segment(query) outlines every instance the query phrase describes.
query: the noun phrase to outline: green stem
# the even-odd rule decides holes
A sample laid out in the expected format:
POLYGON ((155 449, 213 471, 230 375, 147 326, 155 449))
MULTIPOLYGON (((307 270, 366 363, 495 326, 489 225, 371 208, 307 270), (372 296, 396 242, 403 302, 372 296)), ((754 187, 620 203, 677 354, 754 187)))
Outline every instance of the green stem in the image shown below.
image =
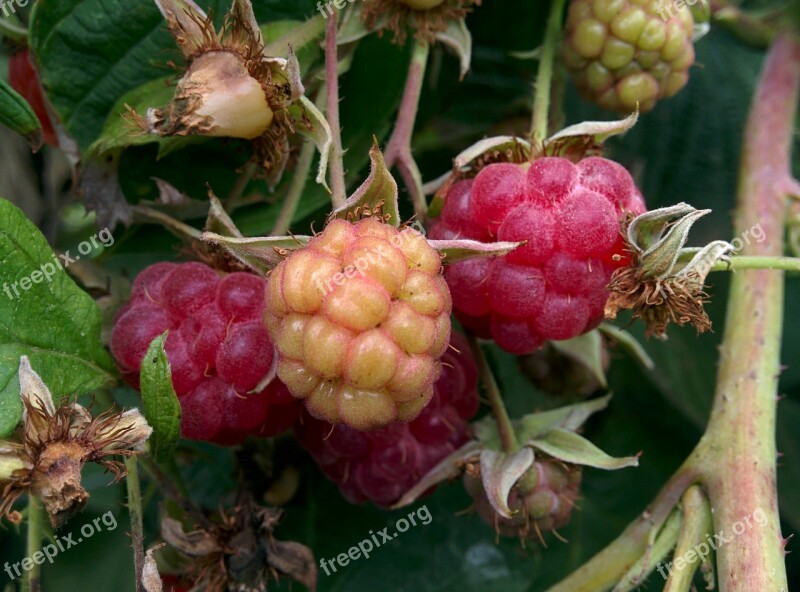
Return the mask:
POLYGON ((135 456, 126 459, 125 463, 127 470, 126 480, 128 497, 128 508, 131 525, 131 534, 134 557, 135 585, 137 592, 145 592, 142 580, 143 567, 145 556, 144 552, 143 515, 141 491, 138 469, 138 461, 135 456))
POLYGON ((333 144, 330 156, 329 165, 331 184, 331 201, 335 209, 340 206, 346 201, 346 192, 339 110, 338 54, 337 39, 337 30, 338 12, 334 11, 329 17, 326 31, 325 50, 326 102, 326 114, 331 130, 333 144))
MULTIPOLYGON (((36 496, 30 495, 28 505, 28 518, 27 539, 26 548, 27 558, 31 558, 36 553, 40 551, 43 535, 44 519, 45 513, 42 506, 36 496)), ((41 588, 40 577, 40 565, 34 561, 32 568, 24 574, 21 587, 21 592, 40 592, 41 588)))
POLYGON ((245 166, 241 173, 240 173, 230 191, 225 203, 230 214, 240 203, 245 190, 257 168, 255 162, 248 162, 245 166))
POLYGON ((729 262, 719 261, 714 264, 710 271, 727 271, 750 270, 780 270, 794 272, 800 272, 800 258, 776 256, 732 256, 729 262))
POLYGON ((504 403, 500 391, 486 357, 485 353, 473 334, 468 333, 467 338, 470 348, 477 363, 482 382, 486 390, 490 406, 495 419, 503 448, 505 452, 512 453, 519 450, 519 445, 511 420, 504 403))
POLYGON ((555 55, 560 38, 562 17, 564 9, 565 0, 554 0, 551 9, 549 16, 536 79, 535 86, 531 133, 534 143, 542 143, 549 135, 548 123, 549 118, 551 90, 555 55))
POLYGON ((663 525, 687 488, 699 478, 691 456, 665 485, 651 504, 610 544, 562 581, 550 588, 546 592, 601 592, 614 586, 640 559, 648 549, 651 533, 658 531, 663 525))
POLYGON ((315 144, 309 140, 306 140, 301 148, 297 163, 289 189, 285 197, 275 224, 270 233, 273 236, 277 236, 284 235, 289 229, 307 183, 315 152, 315 144))
POLYGON ((430 49, 428 42, 418 40, 414 45, 403 95, 394 128, 386 147, 384 158, 388 169, 396 164, 412 200, 417 218, 422 224, 425 220, 427 215, 427 208, 421 175, 417 164, 412 154, 411 143, 418 110, 430 49))

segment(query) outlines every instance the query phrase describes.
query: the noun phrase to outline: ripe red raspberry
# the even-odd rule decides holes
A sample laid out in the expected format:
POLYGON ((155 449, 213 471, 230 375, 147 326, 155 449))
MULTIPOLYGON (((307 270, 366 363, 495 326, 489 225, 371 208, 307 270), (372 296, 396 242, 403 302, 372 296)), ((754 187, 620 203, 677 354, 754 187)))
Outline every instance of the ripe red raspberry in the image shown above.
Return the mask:
POLYGON ((287 429, 295 422, 300 409, 284 385, 276 379, 260 392, 252 393, 274 364, 275 350, 262 321, 266 282, 253 274, 239 272, 220 277, 211 267, 194 262, 184 264, 158 263, 143 270, 134 281, 130 302, 119 311, 111 336, 111 349, 127 381, 137 390, 141 362, 153 338, 170 329, 165 348, 171 368, 173 385, 181 405, 181 429, 183 437, 225 444, 239 443, 248 435, 272 436, 287 429))
POLYGON ((336 218, 305 246, 280 263, 269 277, 265 320, 280 354, 278 375, 295 397, 302 398, 312 416, 334 423, 343 423, 360 430, 377 429, 395 421, 408 422, 418 415, 433 396, 433 384, 440 372, 439 359, 447 347, 450 331, 451 295, 440 272, 441 258, 421 233, 409 227, 399 230, 370 217, 353 224, 336 218))
POLYGON ((512 488, 508 503, 513 515, 511 519, 503 518, 496 513, 487 496, 481 478, 468 473, 464 476, 465 489, 473 499, 477 512, 486 523, 496 528, 499 533, 505 536, 542 541, 542 534, 559 528, 568 523, 577 497, 582 475, 580 467, 565 464, 550 458, 538 458, 524 479, 531 477, 535 479, 535 483, 526 494, 520 491, 520 483, 512 488))
POLYGON ((600 157, 591 157, 574 164, 563 157, 541 157, 526 165, 500 163, 488 165, 473 179, 458 182, 448 191, 440 218, 431 230, 431 239, 466 238, 487 241, 527 241, 506 256, 492 259, 473 259, 449 265, 445 271, 457 318, 481 337, 492 337, 503 349, 516 354, 531 353, 548 340, 567 340, 591 330, 601 322, 608 294, 606 286, 614 269, 624 264, 624 244, 620 231, 620 222, 627 210, 639 214, 644 211, 643 201, 629 173, 617 163, 600 157))
POLYGON ((297 436, 328 477, 337 483, 343 495, 353 503, 362 503, 369 500, 381 506, 391 506, 432 468, 464 443, 468 437, 468 422, 477 412, 479 403, 477 391, 477 368, 465 340, 460 334, 452 333, 451 343, 455 349, 449 349, 442 358, 443 372, 434 385, 434 397, 417 418, 406 424, 394 423, 380 430, 364 433, 344 425, 335 426, 307 415, 296 426, 297 436))
POLYGON ((695 56, 692 40, 694 21, 690 10, 686 7, 676 9, 670 0, 572 0, 565 28, 563 51, 564 63, 572 74, 577 87, 586 98, 607 109, 629 113, 637 108, 644 112, 651 110, 659 99, 671 97, 687 84, 689 69, 694 62, 695 56))
POLYGON ((43 137, 46 143, 54 146, 58 146, 58 140, 46 109, 37 72, 34 66, 28 49, 24 49, 9 58, 9 85, 24 98, 30 104, 42 127, 43 137))

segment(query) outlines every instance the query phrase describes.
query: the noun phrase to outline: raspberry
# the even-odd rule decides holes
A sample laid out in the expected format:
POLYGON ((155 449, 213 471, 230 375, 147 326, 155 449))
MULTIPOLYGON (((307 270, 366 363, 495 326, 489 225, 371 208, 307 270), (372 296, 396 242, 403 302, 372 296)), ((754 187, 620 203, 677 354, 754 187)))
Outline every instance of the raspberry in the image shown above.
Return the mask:
POLYGON ((44 142, 50 145, 58 146, 58 140, 49 115, 46 108, 37 72, 31 58, 29 50, 25 49, 11 56, 9 60, 8 82, 10 86, 24 98, 30 104, 42 127, 44 142))
POLYGON ((620 222, 627 210, 637 214, 644 211, 644 202, 629 173, 618 164, 600 157, 591 157, 574 164, 566 158, 542 157, 527 165, 501 163, 488 165, 473 179, 455 183, 447 194, 441 215, 431 230, 431 237, 510 241, 526 243, 507 255, 492 259, 473 259, 449 265, 444 274, 452 293, 454 310, 461 323, 481 337, 492 337, 503 349, 516 354, 527 354, 539 348, 545 341, 569 339, 593 329, 602 319, 608 294, 606 286, 614 270, 624 264, 624 242, 620 234, 620 222))
POLYGON ((396 229, 370 217, 353 224, 337 218, 303 248, 294 252, 274 269, 269 279, 265 320, 280 355, 278 375, 294 396, 302 399, 312 416, 335 424, 343 423, 360 430, 378 429, 394 421, 408 422, 416 417, 433 396, 433 384, 440 372, 439 360, 447 346, 450 330, 451 295, 440 273, 441 259, 422 234, 411 228, 396 229))
POLYGON ((196 262, 179 264, 165 262, 153 265, 140 272, 133 284, 130 302, 119 311, 111 336, 111 350, 127 381, 136 389, 142 360, 152 340, 166 330, 170 331, 164 347, 171 369, 173 386, 180 402, 182 435, 187 438, 234 445, 250 434, 270 437, 292 426, 301 408, 277 378, 259 392, 252 392, 269 372, 275 361, 275 350, 262 321, 266 282, 255 275, 239 272, 221 278, 211 267, 196 262))
POLYGON ((369 432, 360 432, 346 425, 333 425, 306 415, 295 429, 300 440, 328 477, 337 482, 343 495, 353 503, 362 503, 368 500, 382 506, 391 506, 432 468, 466 441, 468 436, 468 421, 478 410, 477 369, 465 339, 461 335, 453 333, 450 341, 454 349, 449 349, 442 358, 443 371, 434 385, 434 394, 430 403, 416 419, 406 424, 394 423, 380 430, 369 432))
POLYGON ((535 485, 526 493, 521 492, 519 483, 513 487, 509 496, 508 504, 513 514, 510 520, 497 515, 486 494, 480 477, 466 472, 464 478, 465 489, 473 499, 477 513, 488 524, 496 528, 499 533, 505 536, 542 541, 542 533, 552 531, 561 527, 568 523, 578 492, 582 475, 580 467, 565 464, 554 459, 538 457, 526 476, 535 478, 535 485))
POLYGON ((686 8, 674 10, 670 3, 662 0, 572 0, 565 28, 565 41, 563 45, 563 59, 581 93, 588 99, 607 109, 624 112, 632 112, 638 103, 642 112, 650 111, 659 99, 668 98, 676 94, 688 82, 688 71, 695 58, 692 40, 694 22, 691 11, 686 8))

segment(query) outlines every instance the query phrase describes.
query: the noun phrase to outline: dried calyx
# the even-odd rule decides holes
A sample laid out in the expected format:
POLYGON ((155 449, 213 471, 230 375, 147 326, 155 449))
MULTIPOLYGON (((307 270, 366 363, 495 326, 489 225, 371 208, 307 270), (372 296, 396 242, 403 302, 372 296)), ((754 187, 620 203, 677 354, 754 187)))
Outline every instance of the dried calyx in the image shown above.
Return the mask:
POLYGON ((135 120, 145 131, 162 136, 178 136, 197 135, 233 137, 254 140, 259 166, 268 171, 283 168, 289 151, 288 136, 296 130, 308 132, 314 120, 324 129, 321 116, 309 102, 301 100, 304 92, 297 60, 290 47, 288 58, 265 56, 265 42, 255 18, 250 0, 235 0, 220 30, 215 30, 212 19, 191 0, 155 0, 189 67, 178 83, 173 100, 163 108, 150 108, 144 116, 133 113, 135 120))
POLYGON ((712 210, 698 210, 687 204, 682 203, 649 212, 630 220, 627 225, 626 238, 632 261, 631 265, 616 271, 608 287, 611 293, 606 305, 606 318, 615 318, 619 310, 632 309, 634 318, 642 318, 647 326, 647 334, 665 339, 667 326, 671 321, 680 325, 691 323, 700 333, 710 329, 711 323, 704 309, 707 296, 704 283, 707 275, 717 261, 726 259, 735 249, 730 243, 720 240, 712 242, 700 249, 684 247, 692 224, 712 210))
POLYGON ((407 37, 406 29, 409 25, 414 31, 415 39, 433 42, 437 34, 446 31, 451 22, 463 19, 473 6, 480 5, 480 0, 369 0, 362 9, 362 18, 367 29, 382 31, 386 29, 392 32, 394 43, 404 44, 407 37))
POLYGON ((195 584, 191 590, 220 592, 228 590, 255 592, 266 590, 271 579, 287 577, 298 582, 312 591, 316 588, 317 572, 312 550, 294 541, 280 541, 274 538, 273 531, 281 519, 282 510, 260 506, 246 497, 229 513, 221 513, 217 521, 209 523, 202 529, 187 531, 181 522, 169 517, 163 518, 161 526, 162 538, 188 561, 186 573, 187 579, 195 584))
POLYGON ((126 475, 123 463, 108 457, 117 456, 128 457, 139 453, 153 430, 137 409, 120 412, 107 411, 93 418, 87 409, 76 403, 66 403, 56 408, 50 390, 31 367, 27 356, 22 356, 19 369, 20 396, 23 404, 23 415, 20 430, 20 442, 0 442, 0 482, 5 483, 0 500, 0 516, 4 515, 13 522, 19 522, 20 515, 11 509, 18 497, 27 493, 41 499, 54 527, 59 527, 84 507, 89 497, 81 482, 81 471, 86 462, 97 462, 115 475, 115 482, 126 475))

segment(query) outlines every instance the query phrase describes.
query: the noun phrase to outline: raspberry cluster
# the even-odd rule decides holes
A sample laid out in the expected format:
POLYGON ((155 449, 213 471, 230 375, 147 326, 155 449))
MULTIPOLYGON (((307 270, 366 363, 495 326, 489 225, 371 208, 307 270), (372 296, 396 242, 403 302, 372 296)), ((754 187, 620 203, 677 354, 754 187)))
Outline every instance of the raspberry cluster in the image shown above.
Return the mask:
POLYGON ((408 422, 418 415, 433 396, 433 385, 440 372, 439 359, 446 350, 450 333, 451 298, 447 285, 440 273, 441 259, 422 234, 411 228, 398 229, 371 217, 352 223, 336 218, 304 247, 296 251, 278 265, 269 277, 265 320, 280 355, 278 375, 295 397, 302 398, 312 416, 334 423, 344 423, 359 430, 377 429, 395 421, 408 422))
POLYGON ((644 211, 644 203, 629 173, 617 163, 600 157, 587 158, 575 164, 564 157, 541 157, 528 164, 495 163, 483 168, 474 179, 457 182, 447 193, 441 215, 431 231, 431 238, 443 239, 466 238, 484 241, 527 241, 506 256, 492 259, 473 259, 449 265, 445 271, 457 318, 481 337, 492 338, 504 349, 514 354, 527 354, 539 348, 545 341, 570 339, 591 330, 601 322, 608 294, 606 287, 614 269, 625 264, 624 243, 620 231, 620 223, 626 212, 640 213, 644 211))
POLYGON ((542 458, 535 461, 525 478, 534 477, 535 485, 526 493, 521 492, 519 484, 512 488, 508 502, 513 515, 509 520, 499 516, 491 505, 480 477, 467 473, 464 477, 465 489, 473 499, 477 513, 488 524, 496 528, 499 533, 505 536, 542 541, 542 534, 559 528, 568 523, 578 494, 582 475, 580 467, 565 464, 550 458, 542 458))
POLYGON ((451 339, 452 347, 442 357, 443 371, 435 384, 433 398, 417 418, 407 424, 395 423, 374 432, 361 432, 344 425, 333 425, 305 415, 295 428, 299 439, 328 477, 337 483, 342 494, 353 503, 371 501, 380 506, 391 506, 432 468, 468 440, 468 421, 476 414, 479 403, 477 389, 477 368, 464 338, 454 332, 451 339))
POLYGON ((197 262, 178 264, 164 262, 150 266, 139 274, 133 284, 130 302, 120 309, 111 336, 111 350, 126 380, 135 388, 139 389, 139 376, 142 360, 152 340, 166 330, 170 331, 164 347, 171 367, 173 385, 181 406, 181 429, 183 437, 223 444, 239 443, 248 435, 271 436, 287 429, 295 422, 300 410, 284 385, 275 380, 258 392, 252 392, 268 374, 275 360, 275 350, 262 321, 265 297, 265 281, 255 275, 239 272, 220 277, 212 268, 197 262))
POLYGON ((671 2, 660 0, 572 0, 564 32, 563 59, 578 88, 585 97, 608 109, 630 113, 638 107, 643 112, 651 110, 659 99, 671 97, 687 84, 689 69, 694 62, 695 56, 692 40, 694 22, 689 8, 674 9, 671 2))

